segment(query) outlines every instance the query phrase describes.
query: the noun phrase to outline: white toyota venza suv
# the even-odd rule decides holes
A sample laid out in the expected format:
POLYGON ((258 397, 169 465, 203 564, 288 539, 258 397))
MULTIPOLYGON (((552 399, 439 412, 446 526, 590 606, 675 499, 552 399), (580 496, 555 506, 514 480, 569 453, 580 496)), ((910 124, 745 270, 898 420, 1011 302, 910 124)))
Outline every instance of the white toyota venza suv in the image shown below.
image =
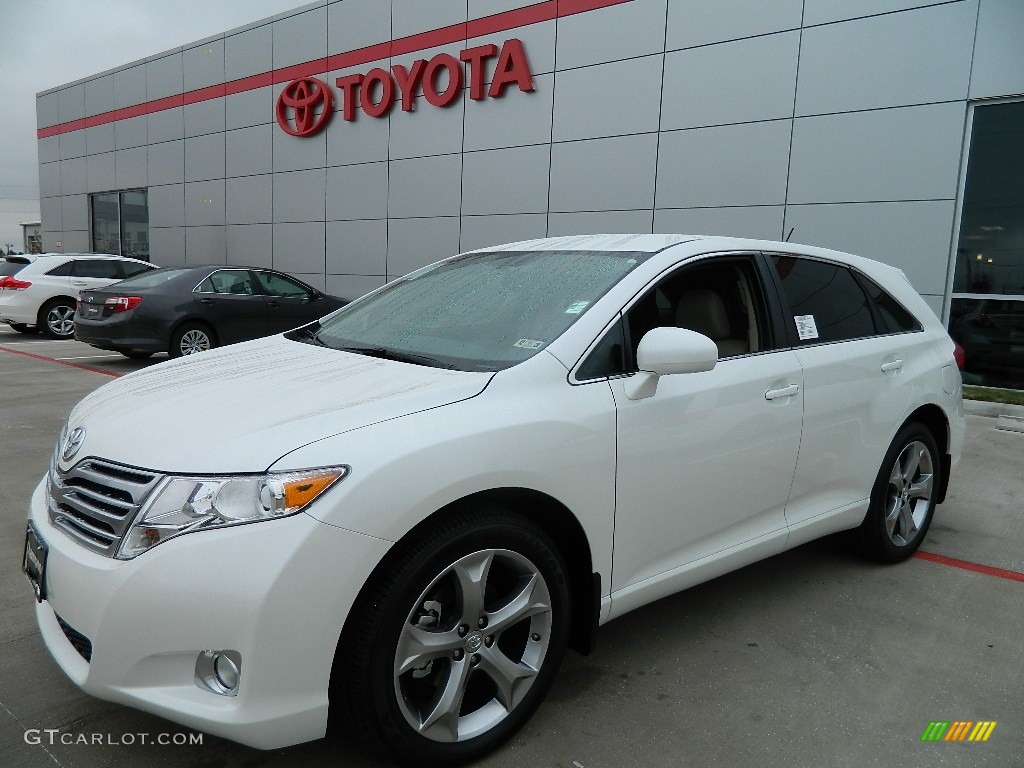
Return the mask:
POLYGON ((22 334, 39 331, 53 339, 72 339, 74 335, 74 319, 79 291, 104 287, 155 268, 153 264, 135 259, 104 254, 50 253, 52 254, 9 256, 0 262, 0 320, 22 334))
POLYGON ((529 241, 459 255, 400 278, 309 327, 151 367, 102 386, 72 410, 48 471, 32 497, 24 564, 37 594, 37 624, 57 664, 86 692, 259 748, 276 748, 324 736, 331 711, 405 763, 473 760, 508 738, 540 704, 567 647, 588 652, 598 626, 639 606, 826 534, 843 531, 872 559, 896 563, 911 554, 923 540, 961 450, 964 431, 960 377, 947 331, 898 269, 846 254, 788 243, 670 235, 605 235, 529 241))

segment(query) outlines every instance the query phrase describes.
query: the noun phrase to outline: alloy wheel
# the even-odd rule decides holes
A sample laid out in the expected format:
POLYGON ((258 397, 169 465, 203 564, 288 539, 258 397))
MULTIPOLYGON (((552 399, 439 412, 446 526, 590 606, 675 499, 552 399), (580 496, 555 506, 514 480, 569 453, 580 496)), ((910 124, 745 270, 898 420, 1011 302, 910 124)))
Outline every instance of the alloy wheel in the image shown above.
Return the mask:
POLYGON ((179 343, 179 347, 182 355, 189 355, 210 350, 212 346, 209 335, 200 329, 192 329, 187 331, 182 335, 179 343))
POLYGON ((923 442, 915 441, 907 445, 899 454, 890 474, 886 496, 885 517, 885 529, 892 543, 897 546, 905 546, 915 538, 933 503, 934 487, 934 471, 933 458, 929 449, 923 442))
POLYGON ((401 631, 394 658, 394 686, 399 709, 410 726, 423 737, 439 742, 462 742, 490 731, 514 711, 535 682, 551 642, 552 609, 549 588, 537 567, 523 555, 508 550, 488 549, 464 556, 440 572, 418 598, 401 631))
POLYGON ((55 337, 65 338, 73 336, 74 332, 74 319, 75 311, 74 307, 63 304, 57 304, 50 308, 46 315, 45 320, 48 329, 55 337))

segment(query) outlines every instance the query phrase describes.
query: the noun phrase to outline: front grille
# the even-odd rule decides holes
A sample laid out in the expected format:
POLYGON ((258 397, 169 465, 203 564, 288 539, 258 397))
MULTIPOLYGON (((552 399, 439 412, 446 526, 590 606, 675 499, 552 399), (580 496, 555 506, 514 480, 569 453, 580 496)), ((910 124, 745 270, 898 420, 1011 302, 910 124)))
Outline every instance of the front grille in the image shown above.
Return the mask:
POLYGON ((92 649, 92 643, 87 637, 73 628, 58 615, 56 616, 59 625, 68 640, 84 660, 91 663, 92 649))
POLYGON ((121 539, 144 502, 162 477, 158 474, 116 464, 100 459, 90 458, 81 462, 66 472, 51 469, 48 485, 48 512, 51 523, 85 546, 108 556, 113 556, 121 539))

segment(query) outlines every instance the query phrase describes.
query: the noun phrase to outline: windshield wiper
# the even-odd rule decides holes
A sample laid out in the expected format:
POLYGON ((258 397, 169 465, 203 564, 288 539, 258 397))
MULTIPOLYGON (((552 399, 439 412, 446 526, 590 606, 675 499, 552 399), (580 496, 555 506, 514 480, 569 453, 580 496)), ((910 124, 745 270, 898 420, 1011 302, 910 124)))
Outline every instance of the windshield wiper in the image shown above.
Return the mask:
POLYGON ((342 351, 365 355, 371 357, 447 369, 454 369, 453 365, 446 364, 435 358, 419 354, 403 352, 384 347, 342 346, 336 348, 342 351))
POLYGON ((328 345, 319 338, 318 333, 320 329, 319 322, 314 324, 296 329, 285 336, 294 340, 319 346, 327 347, 328 345))

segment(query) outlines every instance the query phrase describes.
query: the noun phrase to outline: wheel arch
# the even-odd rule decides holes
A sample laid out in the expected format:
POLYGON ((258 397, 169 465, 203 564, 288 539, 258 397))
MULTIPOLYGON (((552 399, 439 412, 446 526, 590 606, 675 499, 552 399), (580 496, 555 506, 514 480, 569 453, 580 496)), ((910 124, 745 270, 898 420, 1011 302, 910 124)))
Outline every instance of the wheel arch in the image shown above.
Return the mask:
POLYGON ((207 321, 201 317, 197 316, 187 316, 178 320, 171 326, 168 337, 168 344, 184 325, 196 325, 200 326, 209 332, 212 338, 216 343, 220 343, 219 335, 214 327, 207 321))
POLYGON ((950 423, 944 411, 936 404, 926 404, 918 408, 907 417, 900 429, 907 424, 914 422, 924 425, 933 436, 938 447, 943 468, 940 485, 936 499, 936 504, 942 503, 945 499, 948 486, 951 467, 950 444, 950 423))
POLYGON ((547 533, 559 549, 568 570, 572 609, 568 646, 584 656, 593 651, 600 612, 601 585, 600 575, 594 571, 590 543, 581 523, 568 507, 549 495, 532 489, 507 487, 478 492, 447 506, 436 514, 478 502, 491 502, 525 517, 547 533))
MULTIPOLYGON (((504 487, 480 491, 450 502, 422 520, 402 536, 375 567, 361 587, 353 605, 353 611, 372 589, 380 574, 389 571, 395 561, 403 555, 405 542, 415 540, 420 531, 477 504, 487 504, 499 506, 523 517, 539 527, 553 540, 564 560, 569 577, 569 586, 572 608, 568 643, 570 648, 585 655, 593 650, 600 613, 601 584, 599 574, 594 572, 590 544, 582 525, 573 513, 563 504, 547 494, 528 488, 504 487)), ((339 647, 344 644, 347 633, 354 630, 346 619, 339 641, 339 647)))
POLYGON ((77 308, 77 298, 62 294, 58 294, 47 299, 41 303, 37 312, 37 326, 45 325, 44 311, 52 304, 57 301, 65 301, 77 308))

